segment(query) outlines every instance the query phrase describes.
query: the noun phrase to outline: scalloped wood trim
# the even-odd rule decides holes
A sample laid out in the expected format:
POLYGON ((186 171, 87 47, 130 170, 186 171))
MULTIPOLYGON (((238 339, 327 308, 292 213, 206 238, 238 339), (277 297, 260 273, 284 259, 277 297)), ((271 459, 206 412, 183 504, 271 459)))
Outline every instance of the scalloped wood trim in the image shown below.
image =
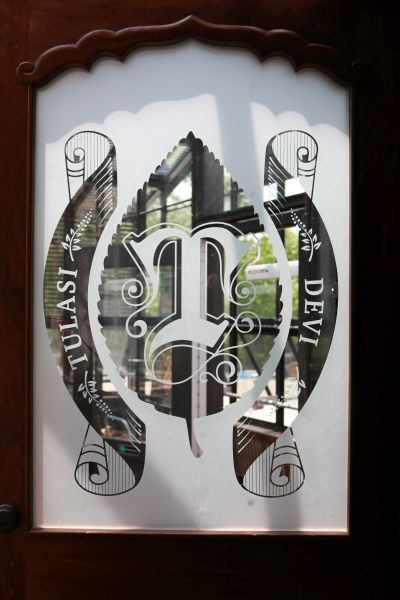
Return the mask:
POLYGON ((147 46, 169 45, 178 43, 189 38, 193 38, 212 45, 243 47, 251 51, 262 61, 271 56, 283 56, 289 60, 296 71, 303 68, 312 67, 319 69, 343 85, 348 85, 357 80, 363 70, 357 62, 353 62, 347 55, 335 48, 325 45, 308 43, 299 35, 292 31, 279 29, 268 31, 256 27, 235 25, 223 25, 206 22, 194 16, 189 16, 182 20, 171 24, 152 26, 131 27, 116 32, 108 30, 95 30, 82 37, 76 44, 55 46, 41 54, 35 62, 23 62, 18 66, 17 77, 22 83, 34 86, 42 86, 60 73, 70 68, 82 68, 89 71, 95 60, 101 57, 112 57, 122 61, 135 49, 147 46))

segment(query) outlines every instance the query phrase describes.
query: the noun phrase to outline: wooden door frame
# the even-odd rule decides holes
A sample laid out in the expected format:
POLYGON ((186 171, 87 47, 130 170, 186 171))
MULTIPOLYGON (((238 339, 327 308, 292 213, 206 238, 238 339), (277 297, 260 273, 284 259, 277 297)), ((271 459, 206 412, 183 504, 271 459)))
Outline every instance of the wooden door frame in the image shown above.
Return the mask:
MULTIPOLYGON (((398 447, 395 435, 391 433, 374 435, 376 423, 372 413, 376 396, 393 400, 385 405, 387 424, 394 423, 393 383, 380 377, 391 366, 395 372, 395 360, 378 350, 372 364, 380 383, 373 381, 367 393, 363 388, 370 340, 368 324, 374 300, 364 297, 363 288, 371 272, 382 273, 392 290, 385 298, 386 311, 394 315, 395 282, 391 281, 388 260, 396 234, 395 218, 383 219, 377 232, 377 249, 365 265, 365 247, 376 224, 375 209, 376 199, 370 184, 370 173, 375 169, 386 174, 380 183, 383 197, 393 199, 396 191, 395 165, 399 155, 395 140, 390 135, 400 122, 396 112, 397 84, 394 80, 396 61, 391 15, 371 4, 352 17, 357 35, 350 53, 304 42, 297 33, 257 33, 252 18, 238 8, 235 26, 208 26, 196 19, 190 18, 173 26, 136 28, 128 47, 132 48, 152 32, 155 36, 151 43, 175 43, 191 35, 208 42, 249 47, 262 57, 279 54, 288 57, 297 68, 314 65, 345 83, 353 82, 351 111, 352 133, 352 350, 351 357, 352 379, 351 458, 350 537, 334 538, 321 535, 297 538, 289 535, 223 536, 214 534, 164 535, 159 532, 141 536, 34 533, 30 532, 30 465, 30 338, 31 177, 33 125, 33 92, 16 81, 16 65, 30 55, 29 43, 36 35, 28 32, 30 15, 26 2, 5 9, 6 23, 12 23, 11 32, 6 35, 13 58, 8 65, 2 60, 2 77, 8 97, 4 98, 3 129, 9 147, 2 160, 6 195, 4 240, 5 244, 1 310, 3 324, 2 378, 12 400, 2 399, 4 420, 14 425, 5 430, 1 442, 0 480, 3 488, 1 501, 17 505, 21 511, 21 524, 15 531, 0 536, 0 546, 7 561, 2 571, 3 588, 10 597, 51 598, 55 589, 60 598, 83 597, 85 571, 95 578, 106 570, 116 547, 122 550, 120 580, 115 584, 120 592, 128 585, 128 576, 136 564, 138 571, 150 576, 154 552, 158 555, 156 565, 178 597, 192 596, 201 597, 213 582, 216 597, 255 597, 260 586, 269 591, 269 597, 278 597, 289 566, 293 575, 284 592, 291 598, 333 598, 339 593, 344 597, 374 597, 388 586, 395 562, 386 545, 389 530, 397 526, 395 514, 396 482, 389 483, 390 466, 381 462, 382 456, 393 454, 398 447), (74 569, 64 587, 59 589, 69 563, 74 569), (370 484, 371 472, 379 477, 380 492, 370 484), (368 49, 369 36, 375 40, 377 52, 373 53, 368 49), (354 556, 362 556, 361 566, 354 571, 354 556), (243 35, 241 43, 233 40, 239 29, 243 35), (382 112, 374 113, 376 103, 382 112), (329 573, 333 578, 326 588, 329 573), (375 575, 367 573, 374 567, 375 575)), ((36 86, 48 80, 51 74, 76 62, 88 66, 94 54, 104 52, 104 44, 110 44, 109 53, 122 56, 127 50, 126 44, 118 45, 124 34, 91 33, 73 48, 44 52, 31 71, 26 64, 18 70, 19 79, 36 86)), ((335 32, 319 25, 316 19, 313 39, 335 38, 335 32)), ((156 594, 164 592, 164 584, 149 580, 139 590, 156 594)), ((393 341, 389 330, 380 331, 380 346, 390 348, 393 341)), ((158 2, 154 23, 162 21, 162 2, 158 2)), ((112 589, 107 580, 98 593, 100 598, 112 589)), ((294 29, 299 17, 289 10, 294 29)), ((124 18, 128 18, 128 3, 122 2, 124 18)), ((213 12, 219 16, 223 2, 219 2, 213 12)), ((60 42, 65 41, 65 34, 59 31, 60 42)), ((212 20, 211 8, 205 16, 212 20)))
MULTIPOLYGON (((28 246, 33 249, 34 171, 34 156, 35 104, 36 90, 49 82, 61 73, 72 68, 80 68, 89 71, 97 58, 110 57, 122 60, 139 48, 159 46, 164 47, 182 42, 187 39, 196 39, 215 47, 220 46, 245 48, 255 54, 261 62, 276 55, 289 59, 296 71, 311 67, 323 72, 342 85, 350 89, 362 78, 364 69, 347 55, 330 46, 308 43, 295 32, 284 30, 267 31, 254 27, 214 24, 189 15, 179 22, 159 26, 131 27, 120 31, 98 30, 88 33, 75 44, 54 47, 44 52, 34 63, 24 62, 17 67, 17 79, 28 86, 28 108, 29 112, 28 127, 28 164, 30 168, 28 175, 28 246)), ((26 296, 26 346, 26 390, 33 390, 33 379, 32 333, 33 329, 33 287, 30 279, 33 271, 32 258, 33 252, 29 252, 26 256, 27 289, 31 291, 26 296)), ((26 533, 54 534, 54 529, 48 530, 32 527, 33 477, 31 470, 26 469, 26 514, 31 516, 26 522, 26 533)), ((32 430, 32 411, 33 401, 31 392, 26 398, 27 432, 32 430)), ((33 465, 33 439, 27 441, 28 447, 28 464, 33 465)), ((124 535, 150 534, 147 530, 124 531, 124 535)), ((346 535, 339 532, 320 531, 317 535, 346 535)), ((224 531, 217 535, 234 535, 238 532, 224 531)), ((293 532, 292 535, 310 535, 310 532, 293 532)), ((70 529, 58 529, 59 533, 70 534, 70 529)), ((159 530, 158 534, 172 534, 167 530, 159 530)), ((255 533, 251 530, 240 535, 251 535, 255 533)), ((173 530, 174 535, 181 535, 180 530, 173 530)), ((207 534, 203 532, 191 531, 192 534, 207 534)), ((210 531, 207 535, 216 535, 210 531)), ((102 533, 110 533, 105 529, 102 533)))

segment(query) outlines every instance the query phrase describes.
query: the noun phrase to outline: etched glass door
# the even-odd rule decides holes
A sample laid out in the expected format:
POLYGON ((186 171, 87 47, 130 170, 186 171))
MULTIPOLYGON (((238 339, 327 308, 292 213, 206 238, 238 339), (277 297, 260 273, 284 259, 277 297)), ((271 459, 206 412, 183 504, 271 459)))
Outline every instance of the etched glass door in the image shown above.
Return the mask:
POLYGON ((348 90, 314 71, 296 73, 285 59, 271 59, 261 64, 247 51, 210 48, 189 41, 174 48, 144 51, 120 65, 105 58, 89 73, 69 72, 37 93, 35 220, 34 479, 34 522, 37 527, 124 529, 306 531, 347 531, 349 195, 348 90), (139 85, 155 71, 162 74, 162 86, 139 85), (189 69, 200 74, 195 79, 184 76, 189 69))

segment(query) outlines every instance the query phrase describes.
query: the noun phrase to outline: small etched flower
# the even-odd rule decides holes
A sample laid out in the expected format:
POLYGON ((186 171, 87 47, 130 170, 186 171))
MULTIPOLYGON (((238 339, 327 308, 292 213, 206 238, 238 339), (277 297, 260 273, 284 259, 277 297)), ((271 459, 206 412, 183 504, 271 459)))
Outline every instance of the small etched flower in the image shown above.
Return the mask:
POLYGON ((87 378, 89 372, 85 371, 85 378, 84 382, 79 385, 78 391, 81 392, 84 398, 87 399, 89 404, 93 402, 104 412, 107 414, 113 414, 108 406, 100 397, 97 391, 96 386, 96 381, 92 380, 88 381, 87 378))
POLYGON ((308 231, 306 226, 291 208, 291 215, 293 223, 298 226, 301 231, 300 234, 301 250, 305 251, 310 253, 309 262, 311 262, 314 252, 314 251, 319 249, 321 245, 321 242, 319 242, 316 234, 313 234, 312 228, 308 229, 308 231))
POLYGON ((76 230, 75 231, 72 227, 65 237, 65 241, 61 242, 62 246, 65 250, 69 251, 71 261, 74 261, 73 251, 74 252, 81 250, 81 246, 79 246, 80 240, 82 233, 86 228, 90 222, 92 210, 91 208, 90 210, 81 221, 76 230))

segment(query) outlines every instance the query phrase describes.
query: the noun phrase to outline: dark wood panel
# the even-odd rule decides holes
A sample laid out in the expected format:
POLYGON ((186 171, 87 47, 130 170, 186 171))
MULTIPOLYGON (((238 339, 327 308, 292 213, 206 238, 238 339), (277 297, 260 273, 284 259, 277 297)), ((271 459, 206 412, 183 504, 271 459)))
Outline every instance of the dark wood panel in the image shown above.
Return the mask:
POLYGON ((78 67, 88 70, 98 56, 112 57, 122 60, 135 49, 145 46, 168 45, 192 38, 216 45, 249 48, 261 61, 271 56, 286 56, 297 70, 313 65, 337 81, 344 84, 352 83, 362 75, 364 69, 346 53, 325 44, 310 43, 293 31, 281 29, 267 31, 254 26, 222 25, 202 20, 194 16, 189 16, 179 21, 163 25, 126 28, 116 32, 104 29, 92 31, 81 38, 77 43, 68 45, 59 45, 49 49, 39 56, 34 63, 28 61, 20 64, 16 73, 21 82, 36 86, 42 85, 69 67, 78 67))
MULTIPOLYGON (((400 597, 400 587, 397 573, 400 564, 399 545, 399 480, 392 471, 400 449, 400 438, 395 424, 399 418, 399 403, 394 400, 399 356, 397 336, 393 328, 398 310, 398 282, 393 270, 393 258, 398 255, 396 247, 399 206, 395 199, 398 177, 400 120, 399 115, 400 95, 399 91, 400 59, 396 41, 399 12, 394 4, 371 2, 360 15, 354 31, 354 42, 360 57, 366 56, 370 66, 370 76, 354 89, 352 117, 353 208, 352 213, 352 292, 354 309, 352 323, 352 394, 354 398, 352 410, 352 460, 351 481, 352 491, 351 506, 354 547, 359 548, 360 576, 377 588, 376 595, 391 599, 400 597), (388 300, 382 313, 381 297, 388 300)), ((373 597, 373 592, 367 588, 366 597, 373 597)))
POLYGON ((22 524, 15 533, 0 535, 0 595, 4 592, 7 599, 10 590, 14 590, 14 597, 23 597, 24 581, 23 576, 23 530, 25 487, 24 480, 25 450, 25 424, 24 405, 25 389, 24 368, 25 336, 25 287, 26 271, 25 267, 26 243, 26 172, 27 150, 26 140, 28 92, 15 84, 15 68, 26 53, 27 31, 24 1, 0 3, 1 32, 0 57, 1 91, 0 96, 0 126, 3 134, 0 150, 2 226, 1 233, 0 300, 1 335, 0 340, 0 379, 1 383, 0 402, 0 502, 15 504, 22 512, 22 524))
POLYGON ((115 31, 135 25, 153 25, 169 23, 180 20, 191 14, 203 19, 222 24, 235 24, 250 25, 267 29, 287 29, 295 31, 305 38, 316 43, 323 43, 349 49, 353 48, 352 27, 357 19, 357 15, 366 3, 357 1, 350 3, 345 0, 295 0, 297 2, 269 0, 249 0, 245 2, 241 0, 215 0, 211 3, 200 0, 172 0, 168 2, 164 0, 153 0, 149 3, 132 0, 83 0, 79 3, 48 0, 30 0, 30 16, 29 54, 26 59, 33 60, 48 48, 63 43, 74 43, 85 34, 95 29, 107 28, 115 31))
POLYGON ((116 598, 131 594, 154 600, 163 597, 184 599, 189 598, 227 598, 237 600, 248 599, 333 600, 337 598, 363 598, 369 596, 361 595, 362 582, 349 578, 344 589, 343 579, 337 571, 339 555, 351 562, 351 545, 348 541, 330 540, 322 541, 310 539, 307 543, 296 540, 268 540, 268 550, 264 537, 221 538, 206 536, 167 538, 160 536, 133 539, 117 538, 106 540, 89 535, 90 539, 53 539, 51 544, 37 548, 30 539, 27 563, 27 598, 31 600, 56 598, 60 600, 85 599, 92 596, 102 600, 111 597, 116 598))

